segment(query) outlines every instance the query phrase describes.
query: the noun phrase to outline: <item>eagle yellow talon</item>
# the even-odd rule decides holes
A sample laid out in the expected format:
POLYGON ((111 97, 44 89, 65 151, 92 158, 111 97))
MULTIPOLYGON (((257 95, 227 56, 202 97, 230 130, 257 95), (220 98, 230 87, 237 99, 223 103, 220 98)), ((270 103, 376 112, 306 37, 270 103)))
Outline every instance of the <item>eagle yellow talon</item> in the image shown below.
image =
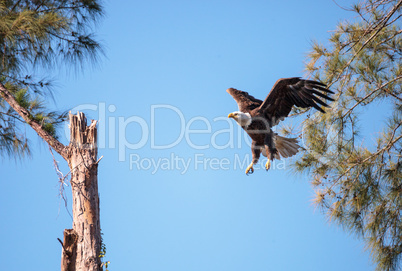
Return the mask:
POLYGON ((246 175, 252 174, 254 171, 253 167, 253 163, 252 163, 247 167, 246 171, 246 175))
POLYGON ((271 160, 269 158, 267 162, 265 165, 265 169, 268 171, 270 168, 271 164, 271 160))

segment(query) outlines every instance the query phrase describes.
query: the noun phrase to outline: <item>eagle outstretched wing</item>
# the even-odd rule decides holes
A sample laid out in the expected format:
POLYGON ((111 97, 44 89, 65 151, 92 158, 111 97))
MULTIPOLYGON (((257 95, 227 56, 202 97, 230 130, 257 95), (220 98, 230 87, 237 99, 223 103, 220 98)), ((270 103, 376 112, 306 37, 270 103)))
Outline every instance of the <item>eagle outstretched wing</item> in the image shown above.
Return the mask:
POLYGON ((238 105, 240 111, 244 113, 249 113, 253 110, 259 107, 260 107, 263 102, 261 100, 257 99, 252 96, 248 94, 248 92, 241 91, 233 88, 228 88, 230 89, 225 90, 234 98, 238 105))
POLYGON ((319 97, 332 101, 335 101, 326 95, 328 93, 335 94, 327 88, 325 84, 311 80, 304 80, 298 77, 294 77, 290 78, 279 79, 275 84, 266 98, 259 108, 259 112, 271 120, 273 125, 275 125, 281 120, 288 116, 291 110, 294 105, 303 108, 313 107, 324 114, 325 112, 319 105, 326 107, 330 107, 328 105, 318 98, 319 97))

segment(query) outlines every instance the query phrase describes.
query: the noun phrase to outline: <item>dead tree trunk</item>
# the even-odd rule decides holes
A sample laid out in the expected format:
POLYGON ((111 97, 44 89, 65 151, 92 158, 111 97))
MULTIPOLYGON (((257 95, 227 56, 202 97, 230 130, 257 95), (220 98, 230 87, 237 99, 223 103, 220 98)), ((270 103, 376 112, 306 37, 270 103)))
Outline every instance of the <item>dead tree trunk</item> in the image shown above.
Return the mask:
MULTIPOLYGON (((88 270, 90 271, 101 270, 101 263, 99 258, 101 246, 100 219, 97 174, 98 161, 97 160, 97 134, 96 121, 93 120, 91 124, 87 127, 87 121, 84 113, 77 113, 77 115, 70 114, 70 141, 68 153, 68 162, 71 172, 72 199, 73 201, 73 231, 67 230, 69 235, 76 235, 75 254, 70 256, 63 252, 62 257, 62 263, 69 262, 64 260, 65 257, 75 260, 75 264, 71 264, 67 266, 62 266, 62 271, 81 271, 88 270)), ((63 247, 68 246, 65 243, 63 247)))
POLYGON ((29 111, 18 103, 13 95, 6 88, 0 81, 0 97, 4 99, 37 133, 45 141, 68 162, 71 172, 71 180, 73 204, 73 229, 65 229, 64 234, 61 268, 62 271, 101 271, 101 262, 99 257, 101 247, 100 218, 97 173, 98 164, 97 155, 97 134, 96 121, 92 121, 88 127, 84 113, 77 113, 77 115, 70 115, 70 142, 69 146, 65 146, 45 130, 39 122, 35 121, 29 111))

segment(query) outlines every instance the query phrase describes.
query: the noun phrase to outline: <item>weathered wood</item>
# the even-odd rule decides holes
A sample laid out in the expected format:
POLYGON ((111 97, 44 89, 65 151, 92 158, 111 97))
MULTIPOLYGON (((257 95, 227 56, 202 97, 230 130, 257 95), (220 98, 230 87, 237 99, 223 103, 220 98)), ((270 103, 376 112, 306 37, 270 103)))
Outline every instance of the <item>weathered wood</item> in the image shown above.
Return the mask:
MULTIPOLYGON (((72 229, 65 229, 64 232, 64 239, 62 245, 62 256, 61 267, 61 271, 75 271, 76 255, 77 241, 78 237, 74 230, 72 229)), ((61 243, 60 239, 59 240, 61 243)))
POLYGON ((70 114, 70 140, 68 156, 68 163, 71 170, 71 178, 73 209, 73 229, 77 234, 78 237, 77 242, 75 271, 81 271, 88 270, 90 271, 101 270, 101 263, 99 258, 101 246, 99 198, 98 193, 97 170, 98 165, 97 156, 97 134, 96 121, 93 120, 89 126, 87 126, 87 120, 83 113, 78 112, 77 115, 70 114))

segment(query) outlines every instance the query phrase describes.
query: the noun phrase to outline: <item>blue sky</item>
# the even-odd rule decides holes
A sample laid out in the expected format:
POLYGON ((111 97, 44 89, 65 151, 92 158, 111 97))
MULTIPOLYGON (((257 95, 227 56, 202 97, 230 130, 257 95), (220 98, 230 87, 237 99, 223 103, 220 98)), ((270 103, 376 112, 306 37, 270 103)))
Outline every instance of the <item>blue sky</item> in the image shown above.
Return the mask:
MULTIPOLYGON (((338 22, 353 15, 341 9, 332 1, 288 1, 106 1, 105 7, 106 16, 97 31, 98 38, 104 42, 106 55, 96 68, 74 73, 61 72, 52 74, 57 80, 56 103, 51 105, 59 109, 83 110, 89 118, 99 119, 99 136, 103 144, 100 149, 99 185, 101 204, 101 225, 107 250, 106 259, 112 262, 109 270, 373 270, 368 252, 364 250, 363 243, 328 220, 312 205, 313 191, 306 176, 292 175, 287 159, 268 172, 261 169, 247 177, 238 161, 250 156, 246 137, 234 123, 226 120, 227 114, 238 109, 236 103, 225 91, 229 86, 244 90, 263 100, 274 83, 280 77, 302 76, 305 58, 313 38, 323 43, 338 22), (156 146, 174 145, 164 149, 156 146)), ((28 127, 25 132, 30 136, 33 149, 32 158, 19 161, 3 159, 0 164, 1 182, 0 212, 2 216, 0 254, 2 269, 10 271, 31 269, 56 270, 60 267, 61 247, 56 238, 62 238, 63 229, 72 227, 72 221, 59 196, 58 180, 48 148, 28 127)), ((66 163, 57 155, 63 173, 69 172, 66 163)), ((62 130, 60 140, 68 144, 68 136, 62 130)), ((66 188, 71 209, 70 186, 66 188)), ((350 1, 336 1, 342 6, 350 1)))

